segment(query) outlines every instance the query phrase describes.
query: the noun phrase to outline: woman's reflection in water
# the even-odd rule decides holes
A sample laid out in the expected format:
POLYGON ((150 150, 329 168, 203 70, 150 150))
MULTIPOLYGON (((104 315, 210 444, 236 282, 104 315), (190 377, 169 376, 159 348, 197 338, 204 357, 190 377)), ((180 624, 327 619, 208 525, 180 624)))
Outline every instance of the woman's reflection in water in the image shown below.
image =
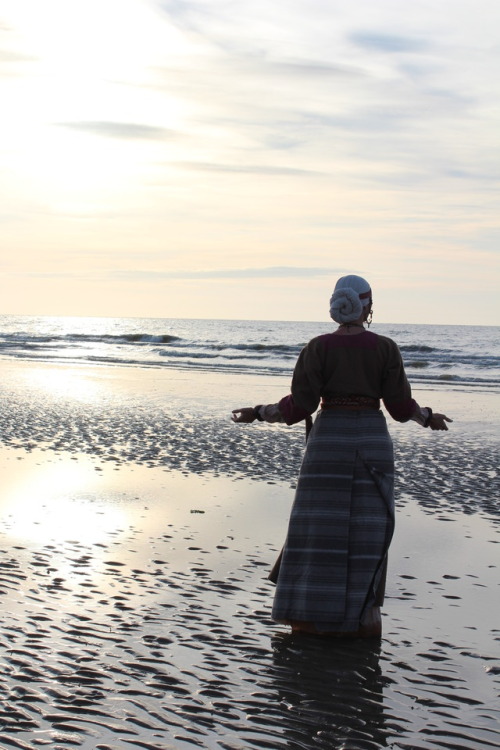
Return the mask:
MULTIPOLYGON (((380 651, 380 639, 354 640, 283 634, 272 637, 273 659, 273 684, 278 693, 281 710, 280 723, 282 746, 294 750, 323 749, 334 750, 364 750, 387 747, 388 728, 386 728, 383 706, 383 687, 388 681, 383 676, 379 665, 380 651)), ((394 736, 394 726, 389 732, 394 736)))

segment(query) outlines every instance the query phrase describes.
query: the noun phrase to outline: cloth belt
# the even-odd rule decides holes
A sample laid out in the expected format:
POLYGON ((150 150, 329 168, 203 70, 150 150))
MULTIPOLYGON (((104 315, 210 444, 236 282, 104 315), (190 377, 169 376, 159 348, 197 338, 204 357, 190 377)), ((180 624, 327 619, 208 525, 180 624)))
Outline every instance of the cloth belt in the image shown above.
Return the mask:
POLYGON ((323 399, 321 402, 321 409, 329 410, 330 409, 336 409, 358 411, 369 409, 373 409, 378 410, 380 407, 380 400, 376 398, 352 394, 354 395, 339 396, 328 399, 323 399))

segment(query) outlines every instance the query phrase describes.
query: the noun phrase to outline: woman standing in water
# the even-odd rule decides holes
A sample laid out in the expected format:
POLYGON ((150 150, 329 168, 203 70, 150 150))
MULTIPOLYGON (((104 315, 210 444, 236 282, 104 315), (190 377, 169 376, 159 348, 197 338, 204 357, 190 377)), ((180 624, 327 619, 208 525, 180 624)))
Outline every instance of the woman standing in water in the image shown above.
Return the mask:
POLYGON ((412 397, 398 347, 391 339, 366 330, 364 324, 372 319, 372 293, 368 282, 359 276, 349 275, 339 279, 331 298, 330 315, 340 325, 335 332, 314 338, 304 347, 295 366, 290 394, 276 404, 234 409, 232 420, 238 423, 249 423, 255 420, 293 424, 305 419, 309 423, 313 412, 320 408, 309 436, 299 477, 284 548, 270 576, 276 587, 272 616, 275 621, 290 625, 293 632, 360 637, 381 636, 380 606, 383 602, 388 551, 394 528, 394 505, 393 488, 394 468, 392 443, 380 405, 381 398, 390 415, 399 422, 414 421, 433 430, 447 430, 448 417, 433 412, 429 407, 421 408, 412 397))

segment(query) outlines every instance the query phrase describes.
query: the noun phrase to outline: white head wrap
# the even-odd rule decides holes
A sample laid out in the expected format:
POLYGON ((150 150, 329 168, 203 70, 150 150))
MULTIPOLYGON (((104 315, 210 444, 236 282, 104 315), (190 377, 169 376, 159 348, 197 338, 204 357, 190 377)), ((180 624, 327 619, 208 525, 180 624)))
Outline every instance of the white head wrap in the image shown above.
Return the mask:
POLYGON ((340 278, 337 282, 336 286, 330 301, 330 315, 332 319, 339 323, 347 323, 355 321, 361 316, 363 307, 371 303, 371 290, 370 286, 366 280, 359 276, 353 275, 349 275, 340 278))

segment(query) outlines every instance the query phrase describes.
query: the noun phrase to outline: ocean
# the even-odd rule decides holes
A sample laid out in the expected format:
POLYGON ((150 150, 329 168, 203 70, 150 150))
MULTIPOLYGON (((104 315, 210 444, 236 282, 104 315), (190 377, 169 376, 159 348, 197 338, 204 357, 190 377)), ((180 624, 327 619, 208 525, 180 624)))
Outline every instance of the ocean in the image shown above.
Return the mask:
MULTIPOLYGON (((0 316, 0 357, 65 364, 98 364, 125 367, 172 368, 178 370, 285 376, 291 375, 297 356, 307 341, 313 337, 333 330, 333 323, 232 320, 0 316)), ((425 386, 499 392, 500 386, 500 328, 493 326, 457 326, 389 324, 379 324, 372 327, 373 332, 393 338, 398 343, 411 382, 425 386)))

